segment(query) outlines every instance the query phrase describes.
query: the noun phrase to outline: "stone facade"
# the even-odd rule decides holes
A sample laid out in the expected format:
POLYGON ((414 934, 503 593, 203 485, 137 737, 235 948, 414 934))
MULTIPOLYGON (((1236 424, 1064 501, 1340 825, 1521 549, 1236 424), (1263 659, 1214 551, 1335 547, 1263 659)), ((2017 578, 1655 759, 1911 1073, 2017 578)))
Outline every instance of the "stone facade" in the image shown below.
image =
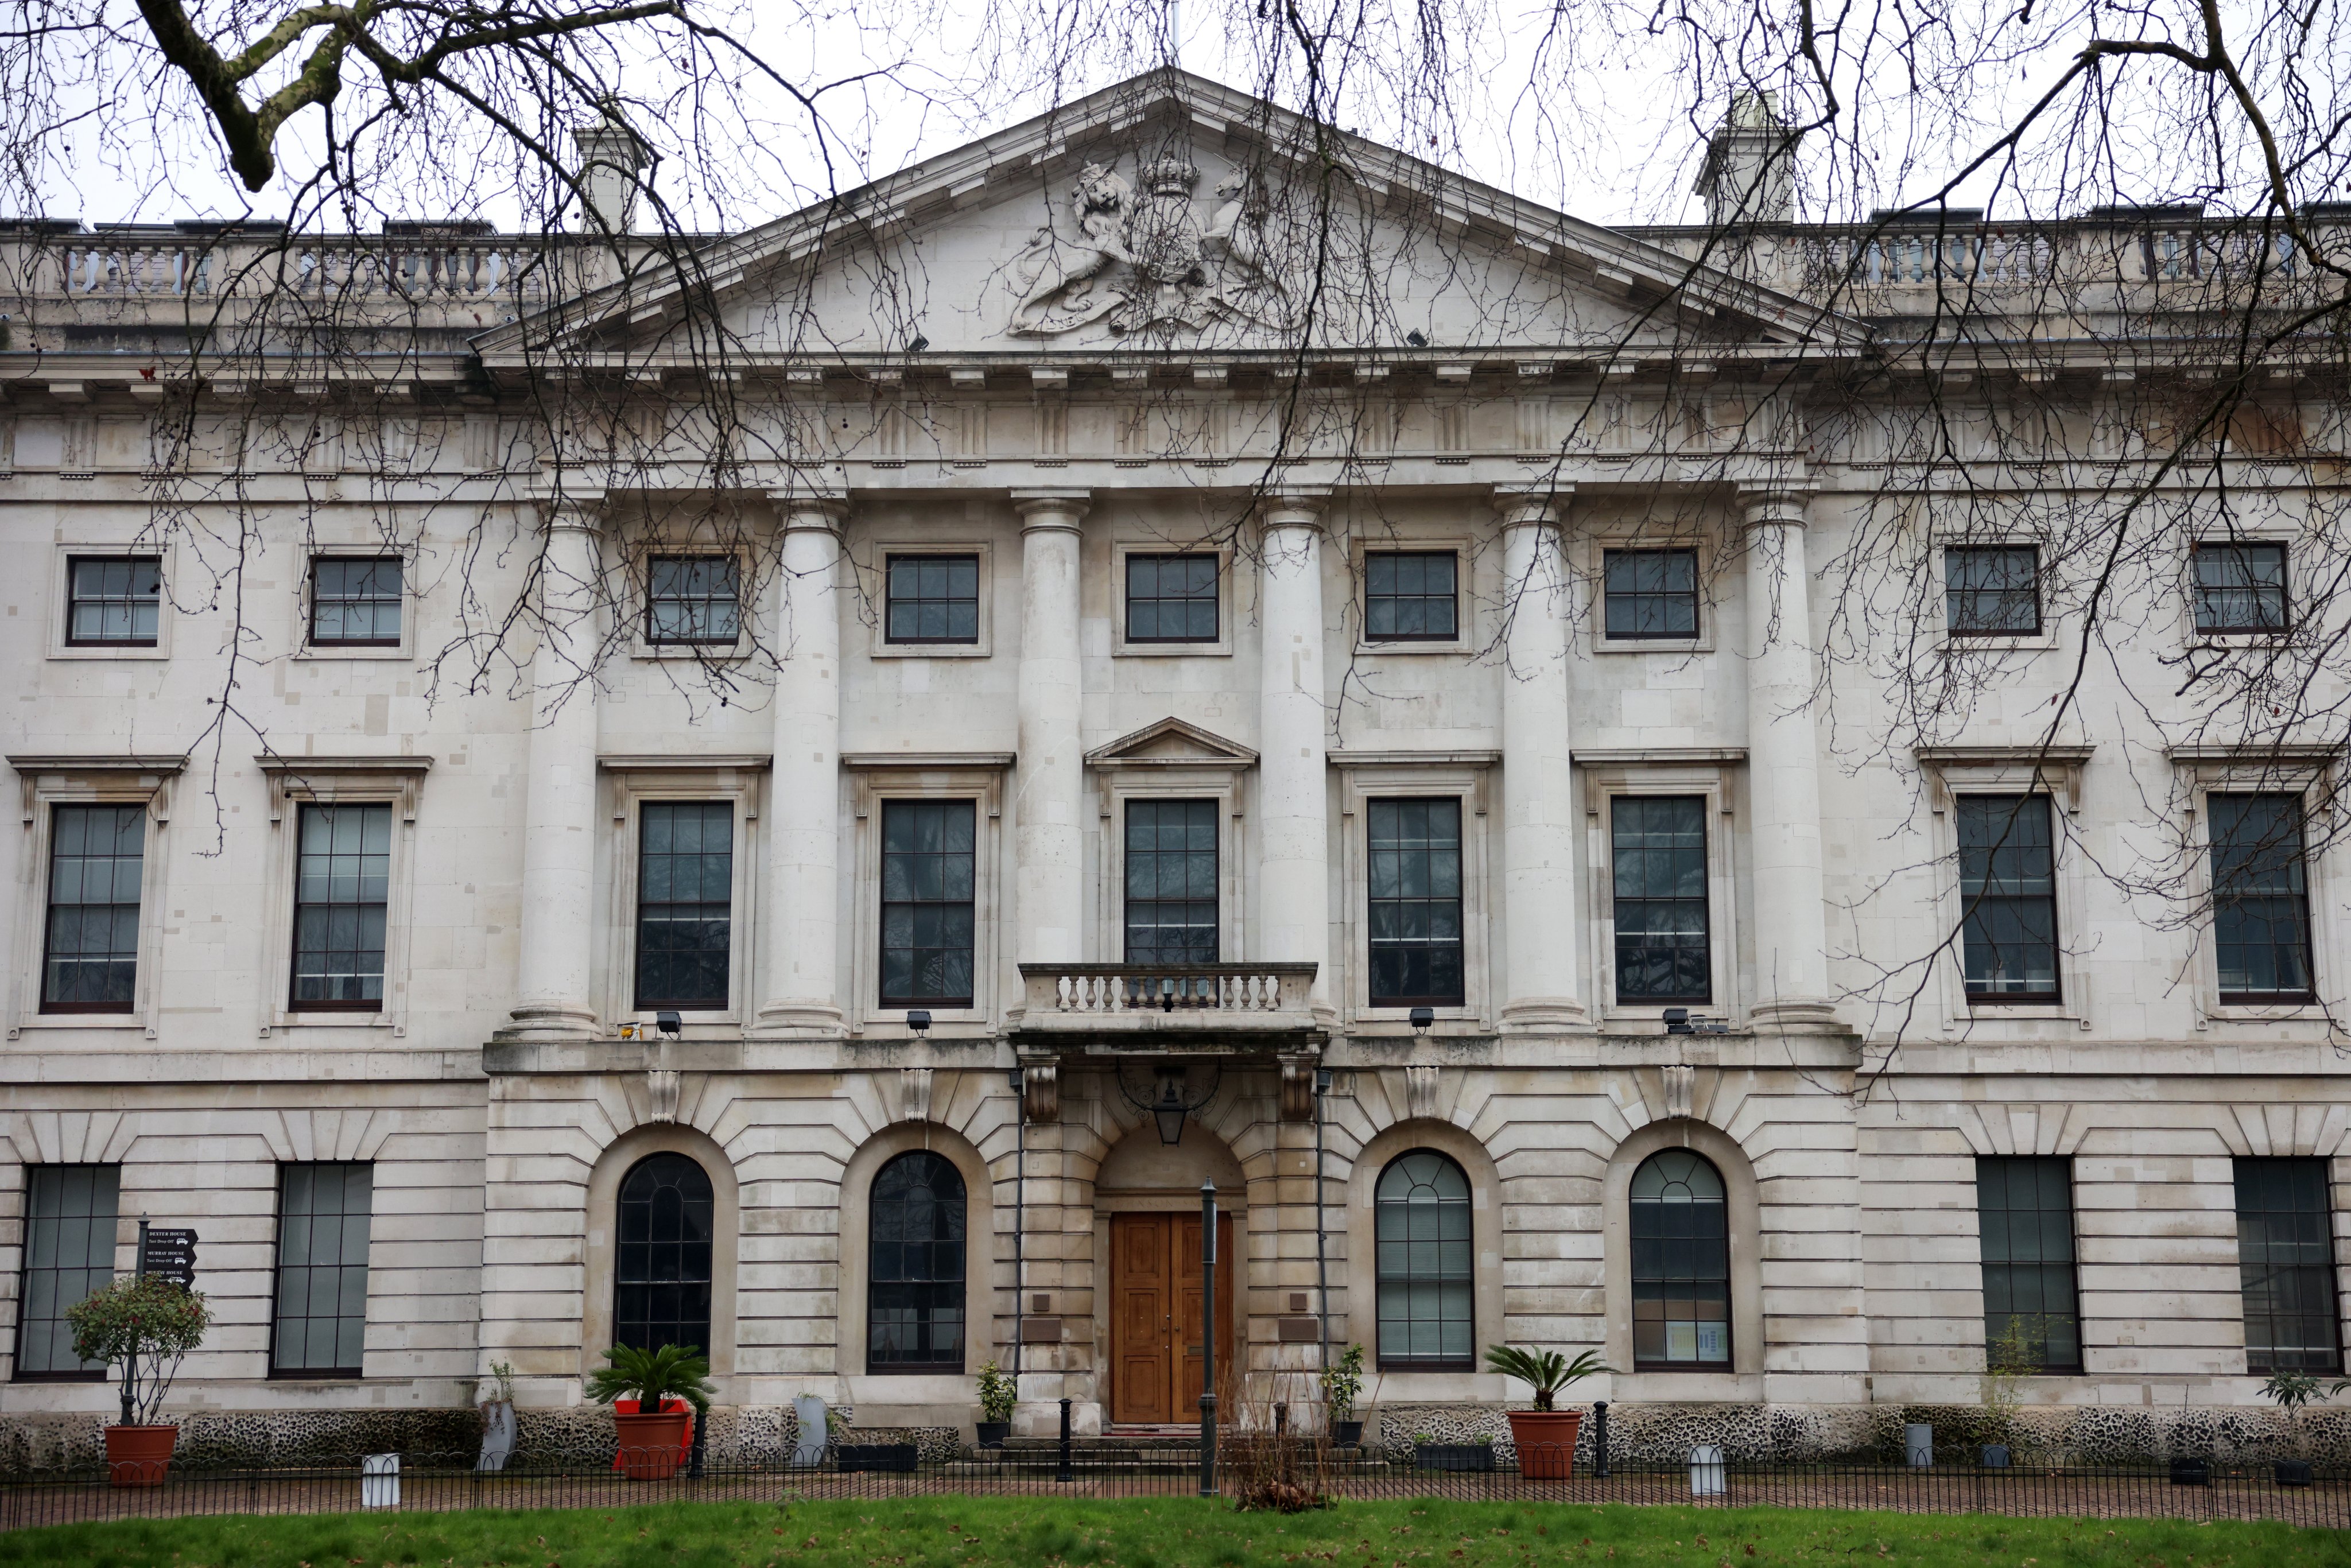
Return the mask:
MULTIPOLYGON (((2269 1432, 2247 1364, 2232 1158, 2318 1157, 2340 1187, 2351 1094, 2326 1005, 2345 974, 2339 849, 2311 864, 2318 1003, 2224 1006, 2200 931, 2153 919, 2085 864, 2118 857, 2186 772, 2231 763, 2077 727, 2053 748, 2040 716, 2074 673, 2078 626, 2022 639, 1947 744, 1882 756, 1856 739, 1898 728, 1894 695, 1823 664, 1855 638, 1817 587, 1883 501, 1884 448, 1763 366, 1860 358, 1865 324, 1813 311, 1765 246, 1685 279, 1698 235, 1604 231, 1453 181, 1388 277, 1415 343, 1348 322, 1311 329, 1250 196, 1259 108, 1180 76, 920 166, 883 192, 904 224, 822 248, 817 214, 722 242, 744 419, 802 444, 711 478, 681 425, 622 464, 528 426, 539 378, 602 374, 613 408, 685 408, 705 385, 655 284, 617 285, 580 256, 518 281, 509 240, 450 240, 430 296, 395 311, 410 355, 395 378, 295 353, 194 388, 164 349, 187 242, 133 232, 8 238, 18 328, 0 359, 0 657, 20 673, 5 744, 25 802, 0 911, 11 988, 0 1104, 0 1317, 20 1312, 30 1166, 118 1166, 121 1268, 139 1218, 193 1228, 218 1325, 172 1397, 206 1442, 427 1441, 510 1363, 528 1441, 584 1443, 582 1375, 615 1334, 616 1194, 638 1160, 682 1153, 712 1181, 711 1349, 726 1441, 788 1449, 794 1396, 816 1393, 870 1427, 968 1430, 980 1361, 1019 1362, 1021 1431, 1110 1418, 1118 1217, 1195 1211, 1206 1179, 1238 1221, 1232 1317, 1244 1373, 1307 1383, 1323 1336, 1373 1349, 1364 1412, 1393 1436, 1493 1424, 1510 1390, 1484 1371, 1380 1365, 1375 1186, 1399 1155, 1435 1149, 1468 1176, 1474 1340, 1600 1350, 1621 1442, 1666 1454, 1701 1433, 1756 1452, 1883 1447, 1921 1408, 1969 1432, 1987 1360, 1976 1160, 2028 1154, 2070 1159, 2082 1367, 2021 1381, 2026 1423, 2053 1446, 2133 1451, 2269 1432), (1949 801, 1969 788, 2055 797, 2064 1000, 1973 1007, 1948 955, 1907 1012, 1877 981, 1947 941, 1958 903, 1949 801), (1616 994, 1612 803, 1661 795, 1703 802, 1710 1033, 1667 1033, 1662 1007, 1616 994), (968 1192, 962 1365, 869 1373, 870 1188, 889 1157, 939 1154, 968 1192), (1701 1153, 1727 1188, 1729 1359, 1675 1370, 1637 1366, 1628 1186, 1651 1154, 1701 1153), (280 1166, 316 1160, 372 1166, 361 1375, 271 1376, 280 1166), (720 801, 733 824, 727 993, 665 1039, 634 992, 643 804, 720 801), (1370 803, 1401 797, 1459 802, 1463 988, 1423 1024, 1371 991, 1370 803), (144 810, 136 989, 127 1011, 43 1010, 54 807, 96 800, 144 810), (971 801, 975 921, 969 1006, 883 1004, 881 831, 893 801, 971 801), (288 990, 301 806, 390 806, 381 1006, 306 1010, 288 990), (1153 799, 1213 801, 1219 965, 1173 1009, 1137 1008, 1122 945, 1125 811, 1153 799), (743 633, 683 652, 643 635, 645 559, 662 549, 740 559, 743 633), (1598 601, 1605 549, 1690 548, 1708 583, 1687 638, 1614 639, 1598 601), (313 559, 395 554, 406 569, 396 646, 312 646, 313 559), (85 647, 67 633, 72 561, 157 557, 166 589, 152 647, 85 647), (929 553, 977 562, 972 639, 935 647, 890 640, 888 560, 929 553), (1383 641, 1364 622, 1366 559, 1392 550, 1453 563, 1458 635, 1383 641), (1130 625, 1129 558, 1190 549, 1217 561, 1213 633, 1154 643, 1130 625), (1640 305, 1667 288, 1710 312, 1699 433, 1661 452, 1643 419, 1679 398, 1698 352, 1640 305), (535 322, 576 293, 602 325, 542 362, 535 322), (858 256, 909 261, 907 310, 876 314, 858 256), (1195 1109, 1172 1148, 1147 1111, 1166 1066, 1195 1109), (1323 422, 1293 450, 1276 441, 1296 402, 1323 422), (718 490, 744 528, 714 546, 705 519, 718 490)), ((0 1398, 20 1458, 85 1442, 111 1401, 99 1383, 16 1378, 0 1398)), ((2036 391, 2085 422, 2112 390, 2091 372, 2036 391)), ((2149 668, 2179 648, 2178 616, 2151 615, 2128 653, 2149 668)))

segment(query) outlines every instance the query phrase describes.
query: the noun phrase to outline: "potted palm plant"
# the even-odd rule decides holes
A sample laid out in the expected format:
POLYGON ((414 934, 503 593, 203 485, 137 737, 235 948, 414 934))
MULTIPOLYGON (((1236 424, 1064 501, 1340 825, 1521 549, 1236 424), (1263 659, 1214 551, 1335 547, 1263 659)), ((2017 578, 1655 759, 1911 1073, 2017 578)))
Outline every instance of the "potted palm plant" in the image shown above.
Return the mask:
POLYGON ((1017 1400, 1016 1381, 991 1358, 977 1370, 977 1388, 982 1415, 975 1433, 981 1448, 1000 1448, 1009 1434, 1010 1420, 1017 1400))
POLYGON ((110 1483, 121 1487, 162 1485, 176 1445, 177 1425, 161 1422, 161 1404, 185 1354, 201 1344, 211 1320, 204 1296, 163 1277, 150 1276, 118 1278, 66 1312, 77 1355, 85 1362, 102 1362, 118 1369, 121 1383, 121 1421, 104 1429, 110 1483))
POLYGON ((1360 1446, 1364 1423, 1353 1415, 1364 1380, 1364 1351, 1361 1344, 1351 1344, 1321 1374, 1321 1383, 1326 1400, 1332 1441, 1337 1446, 1350 1448, 1360 1446))
POLYGON ((1593 1351, 1581 1352, 1572 1362, 1560 1351, 1493 1346, 1487 1351, 1488 1368, 1531 1385, 1532 1409, 1508 1411, 1520 1474, 1525 1479, 1569 1479, 1583 1413, 1552 1408, 1559 1391, 1592 1375, 1611 1372, 1593 1351))
POLYGON ((634 1400, 634 1412, 615 1411, 620 1466, 630 1479, 665 1479, 673 1476, 684 1456, 690 1413, 705 1417, 713 1390, 707 1380, 708 1364, 697 1346, 664 1345, 652 1350, 617 1344, 604 1353, 608 1366, 596 1370, 590 1379, 590 1393, 600 1402, 611 1406, 625 1398, 634 1400))

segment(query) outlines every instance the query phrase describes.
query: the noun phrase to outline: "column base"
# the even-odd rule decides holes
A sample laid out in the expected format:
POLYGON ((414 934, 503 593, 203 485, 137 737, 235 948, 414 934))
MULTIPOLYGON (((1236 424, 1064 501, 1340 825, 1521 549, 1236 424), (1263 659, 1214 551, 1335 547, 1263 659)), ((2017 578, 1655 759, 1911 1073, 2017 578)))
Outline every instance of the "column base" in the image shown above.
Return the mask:
POLYGON ((1834 1003, 1820 998, 1782 998, 1757 1004, 1750 1010, 1749 1026, 1757 1032, 1845 1035, 1855 1031, 1839 1019, 1834 1003))
POLYGON ((746 1040, 838 1040, 847 1038, 844 1016, 840 1009, 817 1002, 781 1002, 763 1007, 743 1033, 746 1040))
POLYGON ((1591 1032, 1594 1027, 1581 1001, 1572 998, 1538 998, 1513 999, 1500 1012, 1499 1025, 1503 1033, 1559 1032, 1591 1032))
POLYGON ((526 1002, 512 1009, 512 1022, 494 1032, 494 1039, 504 1041, 523 1040, 572 1040, 594 1039, 598 1034, 598 1019, 593 1010, 581 1004, 564 1002, 526 1002))

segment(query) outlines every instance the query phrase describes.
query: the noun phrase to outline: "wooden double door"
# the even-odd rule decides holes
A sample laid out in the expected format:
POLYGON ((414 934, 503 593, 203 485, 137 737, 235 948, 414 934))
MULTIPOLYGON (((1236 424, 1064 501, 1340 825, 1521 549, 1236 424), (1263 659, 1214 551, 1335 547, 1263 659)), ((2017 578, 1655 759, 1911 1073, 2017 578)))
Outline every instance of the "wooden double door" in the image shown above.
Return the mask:
MULTIPOLYGON (((1168 1424, 1197 1421, 1202 1380, 1204 1300, 1200 1218, 1196 1214, 1113 1214, 1111 1233, 1111 1420, 1118 1424, 1168 1424)), ((1233 1217, 1218 1214, 1214 1294, 1216 1372, 1221 1389, 1232 1363, 1233 1217)))

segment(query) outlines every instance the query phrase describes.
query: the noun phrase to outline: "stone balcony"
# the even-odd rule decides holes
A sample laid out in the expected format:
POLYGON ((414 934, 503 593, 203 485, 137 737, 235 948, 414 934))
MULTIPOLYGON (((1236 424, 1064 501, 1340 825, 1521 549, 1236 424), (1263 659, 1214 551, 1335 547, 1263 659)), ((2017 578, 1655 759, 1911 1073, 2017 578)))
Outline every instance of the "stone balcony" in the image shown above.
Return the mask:
POLYGON ((1024 1006, 1012 1032, 1024 1048, 1147 1052, 1293 1051, 1319 1047, 1327 1024, 1315 1014, 1311 994, 1318 966, 1311 961, 1162 965, 1022 963, 1024 1006))

